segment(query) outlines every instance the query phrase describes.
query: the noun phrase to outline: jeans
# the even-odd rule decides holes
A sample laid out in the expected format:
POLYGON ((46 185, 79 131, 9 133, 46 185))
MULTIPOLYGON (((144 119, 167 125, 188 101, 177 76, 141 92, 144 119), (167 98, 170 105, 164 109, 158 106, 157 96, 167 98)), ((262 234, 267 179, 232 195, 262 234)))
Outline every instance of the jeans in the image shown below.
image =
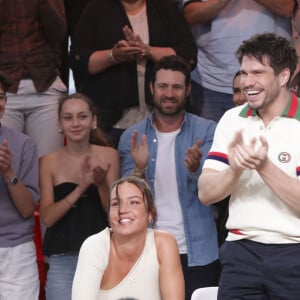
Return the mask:
POLYGON ((32 137, 37 146, 40 157, 63 146, 63 135, 58 133, 58 105, 60 97, 66 92, 66 87, 58 76, 48 90, 40 93, 37 92, 31 79, 27 79, 21 80, 16 94, 12 93, 7 93, 7 102, 5 112, 1 122, 4 125, 8 127, 24 133, 32 137))
POLYGON ((0 300, 37 300, 39 295, 39 279, 36 258, 36 252, 34 242, 30 241, 13 247, 0 248, 0 300))
POLYGON ((49 257, 49 269, 47 274, 46 289, 46 300, 71 300, 72 290, 72 286, 73 280, 77 265, 78 255, 70 255, 62 254, 60 255, 53 255, 49 257))
POLYGON ((204 118, 213 120, 217 123, 224 113, 226 111, 234 106, 232 94, 228 94, 214 91, 206 88, 200 85, 194 81, 192 81, 192 88, 190 100, 191 112, 200 116, 204 118))

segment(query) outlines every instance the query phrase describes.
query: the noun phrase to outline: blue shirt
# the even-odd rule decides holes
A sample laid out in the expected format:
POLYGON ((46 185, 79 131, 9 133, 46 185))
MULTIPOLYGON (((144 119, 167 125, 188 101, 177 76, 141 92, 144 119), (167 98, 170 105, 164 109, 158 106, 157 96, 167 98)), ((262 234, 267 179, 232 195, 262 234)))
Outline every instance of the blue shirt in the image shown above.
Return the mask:
MULTIPOLYGON (((197 181, 202 169, 203 163, 212 144, 216 124, 212 121, 204 119, 189 113, 185 113, 184 119, 179 133, 176 138, 175 147, 176 173, 178 192, 184 220, 184 228, 187 246, 188 262, 189 266, 197 266, 206 265, 212 262, 218 258, 218 250, 217 233, 214 219, 212 213, 211 207, 202 205, 198 198, 197 181), (184 163, 186 154, 186 150, 194 145, 197 139, 201 139, 201 149, 203 154, 201 160, 198 170, 194 173, 189 172, 184 163)), ((123 177, 133 172, 134 164, 130 152, 130 140, 134 130, 138 130, 138 139, 140 143, 142 134, 146 134, 150 154, 146 172, 146 176, 150 185, 155 199, 154 179, 157 151, 157 141, 156 132, 153 123, 154 112, 151 115, 132 127, 126 130, 122 135, 119 144, 119 151, 121 162, 121 173, 123 177)))

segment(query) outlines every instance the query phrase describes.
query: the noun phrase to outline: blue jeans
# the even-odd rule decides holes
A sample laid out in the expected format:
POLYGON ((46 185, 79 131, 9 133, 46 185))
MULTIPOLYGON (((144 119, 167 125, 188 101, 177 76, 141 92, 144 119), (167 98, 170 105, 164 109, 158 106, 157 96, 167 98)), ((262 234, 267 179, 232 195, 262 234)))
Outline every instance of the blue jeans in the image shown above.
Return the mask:
POLYGON ((68 255, 63 254, 59 255, 53 255, 49 257, 49 269, 47 274, 46 289, 46 300, 71 300, 72 288, 73 279, 77 265, 78 255, 68 255))
POLYGON ((190 100, 191 112, 200 116, 204 118, 213 120, 217 123, 224 113, 226 111, 234 106, 232 94, 228 94, 214 91, 206 88, 200 85, 192 80, 192 87, 190 100))

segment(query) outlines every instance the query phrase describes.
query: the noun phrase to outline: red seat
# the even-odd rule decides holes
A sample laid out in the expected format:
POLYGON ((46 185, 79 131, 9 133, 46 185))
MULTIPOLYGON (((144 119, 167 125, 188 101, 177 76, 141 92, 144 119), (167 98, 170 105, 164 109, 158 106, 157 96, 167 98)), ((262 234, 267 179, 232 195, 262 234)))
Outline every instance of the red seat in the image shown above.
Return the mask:
POLYGON ((39 300, 45 300, 45 293, 46 273, 46 268, 42 251, 42 239, 39 210, 38 206, 34 214, 34 222, 35 220, 34 229, 34 240, 36 248, 37 263, 38 267, 40 283, 40 291, 39 300))

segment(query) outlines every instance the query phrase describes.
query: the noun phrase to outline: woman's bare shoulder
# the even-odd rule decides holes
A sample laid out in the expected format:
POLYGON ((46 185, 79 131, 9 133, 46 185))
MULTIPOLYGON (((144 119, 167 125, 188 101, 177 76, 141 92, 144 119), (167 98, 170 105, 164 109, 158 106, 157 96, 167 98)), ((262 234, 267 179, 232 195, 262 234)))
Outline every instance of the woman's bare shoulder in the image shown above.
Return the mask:
POLYGON ((106 146, 93 145, 93 152, 97 157, 108 158, 111 160, 113 159, 117 159, 118 161, 119 157, 118 152, 115 148, 106 146))
POLYGON ((155 242, 157 251, 157 257, 160 264, 164 261, 166 262, 171 260, 179 256, 179 252, 176 239, 175 238, 171 233, 165 231, 159 230, 155 230, 154 234, 155 238, 155 242))
POLYGON ((51 152, 40 157, 39 161, 41 162, 39 163, 47 164, 51 164, 58 160, 62 152, 62 149, 58 149, 58 150, 51 152))
POLYGON ((154 230, 154 235, 156 244, 159 245, 167 243, 170 244, 174 244, 174 241, 176 244, 176 240, 172 234, 166 231, 162 230, 154 230))

